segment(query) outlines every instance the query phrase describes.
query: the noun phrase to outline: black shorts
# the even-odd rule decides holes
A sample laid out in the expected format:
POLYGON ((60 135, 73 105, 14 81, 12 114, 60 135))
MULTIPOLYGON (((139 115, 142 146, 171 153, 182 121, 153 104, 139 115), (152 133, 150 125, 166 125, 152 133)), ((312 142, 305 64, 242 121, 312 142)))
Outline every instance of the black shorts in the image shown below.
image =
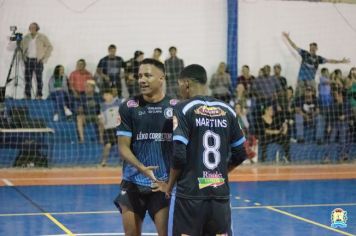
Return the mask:
POLYGON ((131 211, 139 215, 143 221, 147 210, 152 220, 154 220, 154 215, 160 210, 169 206, 170 200, 166 198, 164 193, 160 192, 152 192, 150 187, 142 186, 123 180, 121 183, 121 191, 114 201, 114 203, 118 209, 122 212, 121 206, 125 206, 131 211))
POLYGON ((231 213, 230 200, 228 199, 224 200, 210 199, 205 200, 187 199, 172 196, 169 212, 169 235, 177 236, 182 234, 191 235, 218 235, 216 234, 225 235, 232 235, 231 224, 231 213))
POLYGON ((105 129, 104 132, 104 144, 108 144, 109 143, 113 145, 117 144, 116 128, 112 128, 114 129, 105 129))

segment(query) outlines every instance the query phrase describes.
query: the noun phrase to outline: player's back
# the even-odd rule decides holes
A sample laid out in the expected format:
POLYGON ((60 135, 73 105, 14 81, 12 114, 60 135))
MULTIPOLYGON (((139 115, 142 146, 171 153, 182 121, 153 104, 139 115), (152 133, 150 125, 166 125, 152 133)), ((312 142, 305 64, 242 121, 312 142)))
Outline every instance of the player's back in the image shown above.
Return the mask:
POLYGON ((183 172, 177 183, 177 196, 185 198, 196 199, 207 199, 211 198, 220 199, 229 199, 229 190, 227 172, 227 164, 232 143, 237 141, 242 143, 244 138, 237 122, 236 115, 231 106, 219 100, 206 96, 198 96, 178 104, 174 109, 174 140, 179 140, 187 145, 187 153, 186 164, 184 165, 183 172))

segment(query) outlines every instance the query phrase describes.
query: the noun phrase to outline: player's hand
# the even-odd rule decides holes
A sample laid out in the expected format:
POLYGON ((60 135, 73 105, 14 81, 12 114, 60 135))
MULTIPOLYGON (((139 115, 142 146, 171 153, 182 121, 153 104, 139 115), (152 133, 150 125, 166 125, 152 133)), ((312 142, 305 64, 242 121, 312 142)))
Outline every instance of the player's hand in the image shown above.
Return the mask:
POLYGON ((350 63, 350 59, 348 58, 343 58, 341 61, 341 63, 350 63))
POLYGON ((289 38, 289 32, 282 32, 282 34, 284 37, 289 38))
POLYGON ((171 195, 171 189, 169 189, 168 184, 167 182, 162 181, 159 181, 152 183, 151 188, 152 188, 152 192, 156 192, 160 191, 165 193, 166 198, 169 199, 171 195))
POLYGON ((155 176, 153 171, 159 167, 157 166, 145 166, 143 167, 142 167, 140 171, 141 171, 141 173, 150 178, 152 181, 157 182, 157 180, 155 176))

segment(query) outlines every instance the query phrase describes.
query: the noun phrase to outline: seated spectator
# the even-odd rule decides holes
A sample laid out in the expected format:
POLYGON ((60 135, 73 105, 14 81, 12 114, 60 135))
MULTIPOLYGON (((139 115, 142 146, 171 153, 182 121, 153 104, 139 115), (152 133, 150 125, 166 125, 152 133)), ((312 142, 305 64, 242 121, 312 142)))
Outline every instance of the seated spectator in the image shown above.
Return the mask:
POLYGON ((129 97, 131 97, 139 94, 138 77, 139 67, 141 62, 144 58, 144 53, 141 51, 135 51, 134 56, 133 58, 126 62, 125 75, 125 79, 127 90, 128 88, 129 97))
POLYGON ((87 80, 93 80, 93 76, 90 72, 86 70, 86 63, 84 59, 79 59, 76 66, 76 70, 71 73, 69 79, 69 86, 71 94, 72 94, 77 102, 82 99, 85 94, 86 84, 87 80))
POLYGON ((108 157, 112 146, 113 145, 117 144, 116 131, 117 122, 119 118, 119 107, 121 102, 119 98, 115 97, 112 89, 104 89, 102 92, 104 101, 101 105, 101 110, 99 118, 100 122, 104 129, 104 146, 102 154, 101 166, 106 166, 108 157))
POLYGON ((84 143, 84 125, 87 123, 97 123, 99 130, 99 135, 100 143, 104 143, 103 136, 103 128, 99 121, 100 107, 101 100, 99 94, 95 92, 95 80, 87 80, 85 88, 85 93, 77 105, 77 126, 79 137, 79 143, 84 143))
MULTIPOLYGON (((330 135, 329 138, 329 142, 333 144, 336 140, 336 137, 338 137, 338 147, 337 151, 340 161, 348 160, 349 147, 348 140, 348 134, 350 118, 351 113, 351 109, 348 102, 343 100, 344 98, 341 91, 334 91, 333 94, 334 99, 331 107, 331 111, 328 115, 328 128, 327 130, 330 135)), ((327 155, 324 161, 328 161, 329 157, 327 155)), ((328 145, 329 148, 332 148, 332 145, 328 145)), ((333 150, 330 150, 326 153, 329 153, 333 150)))
POLYGON ((212 95, 213 97, 221 100, 227 103, 229 103, 231 98, 231 81, 230 74, 226 72, 226 64, 223 62, 221 62, 218 67, 217 72, 213 74, 211 81, 210 79, 210 84, 209 86, 212 91, 212 95))
POLYGON ((64 67, 61 65, 57 65, 54 70, 53 74, 49 80, 49 99, 53 100, 55 104, 55 112, 53 117, 53 121, 58 121, 59 119, 59 113, 63 108, 64 112, 64 113, 68 120, 72 115, 72 111, 68 108, 69 104, 68 91, 68 79, 64 72, 64 67))
POLYGON ((273 105, 269 105, 265 107, 263 112, 262 119, 263 132, 259 138, 259 142, 261 146, 261 162, 265 162, 267 155, 267 148, 269 144, 274 143, 280 144, 284 150, 284 160, 288 163, 290 160, 289 153, 289 149, 288 126, 286 121, 282 123, 274 116, 273 105))
MULTIPOLYGON (((321 114, 318 100, 314 94, 314 90, 311 86, 305 88, 304 95, 295 99, 295 107, 296 137, 298 142, 303 143, 304 141, 304 131, 309 130, 316 131, 315 137, 318 143, 321 144, 324 138, 325 124, 325 119, 321 114)), ((314 135, 312 137, 308 137, 313 139, 314 135)))

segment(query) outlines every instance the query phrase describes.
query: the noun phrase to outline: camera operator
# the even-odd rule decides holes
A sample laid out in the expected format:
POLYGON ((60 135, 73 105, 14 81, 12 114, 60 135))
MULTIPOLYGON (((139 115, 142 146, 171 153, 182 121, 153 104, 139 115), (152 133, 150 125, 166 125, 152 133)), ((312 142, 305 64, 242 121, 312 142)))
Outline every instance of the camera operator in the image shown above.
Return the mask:
POLYGON ((53 49, 51 44, 47 37, 43 34, 38 32, 40 28, 37 23, 34 22, 30 24, 29 29, 30 33, 26 34, 23 39, 21 45, 24 54, 25 70, 25 99, 31 99, 32 79, 34 73, 35 73, 37 82, 37 88, 36 99, 41 99, 42 97, 43 80, 42 79, 43 65, 48 59, 53 49))

